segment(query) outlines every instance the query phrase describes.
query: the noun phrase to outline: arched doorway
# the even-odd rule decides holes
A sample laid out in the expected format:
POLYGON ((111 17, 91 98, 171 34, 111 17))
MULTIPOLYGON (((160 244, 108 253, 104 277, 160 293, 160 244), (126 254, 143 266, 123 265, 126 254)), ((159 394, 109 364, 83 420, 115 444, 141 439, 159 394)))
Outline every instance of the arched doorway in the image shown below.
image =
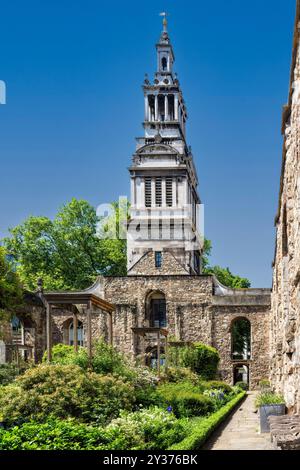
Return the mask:
POLYGON ((146 301, 146 320, 149 326, 150 327, 161 328, 165 328, 167 325, 167 321, 166 302, 165 295, 161 292, 152 292, 147 296, 146 301))
POLYGON ((243 382, 247 384, 249 386, 250 379, 249 376, 249 366, 244 364, 236 364, 238 365, 234 365, 233 372, 233 383, 234 385, 239 382, 243 382))
POLYGON ((231 325, 231 350, 232 360, 246 361, 251 359, 251 324, 248 319, 243 317, 238 318, 234 319, 231 325))

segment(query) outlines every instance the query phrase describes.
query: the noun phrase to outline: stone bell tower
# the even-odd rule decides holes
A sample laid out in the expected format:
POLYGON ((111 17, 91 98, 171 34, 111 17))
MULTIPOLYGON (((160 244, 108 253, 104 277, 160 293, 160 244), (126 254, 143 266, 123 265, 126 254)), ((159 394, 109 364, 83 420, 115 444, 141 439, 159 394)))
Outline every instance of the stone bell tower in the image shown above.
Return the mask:
POLYGON ((152 83, 146 74, 143 86, 144 95, 145 117, 143 124, 144 136, 137 139, 136 151, 133 156, 129 170, 131 179, 131 209, 127 240, 128 274, 148 274, 152 273, 173 274, 179 273, 196 275, 201 272, 201 253, 202 239, 200 235, 200 199, 197 192, 198 180, 191 149, 186 142, 186 131, 187 111, 178 79, 173 70, 175 58, 167 29, 166 13, 161 15, 164 16, 162 33, 156 46, 157 70, 152 83), (153 269, 143 261, 146 257, 154 261, 153 269), (171 257, 178 266, 172 268, 171 257), (167 260, 168 258, 168 270, 164 269, 167 260))

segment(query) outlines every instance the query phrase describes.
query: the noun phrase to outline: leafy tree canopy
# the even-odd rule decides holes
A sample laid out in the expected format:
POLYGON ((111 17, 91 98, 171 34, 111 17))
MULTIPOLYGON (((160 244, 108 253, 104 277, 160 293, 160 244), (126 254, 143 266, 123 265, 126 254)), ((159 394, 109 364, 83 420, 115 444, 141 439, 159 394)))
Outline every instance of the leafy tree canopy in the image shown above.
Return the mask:
MULTIPOLYGON (((119 208, 116 202, 111 204, 114 214, 105 218, 97 216, 96 209, 86 201, 73 199, 61 208, 53 220, 42 216, 31 216, 21 224, 10 230, 11 237, 4 239, 4 245, 8 253, 12 255, 16 263, 17 273, 25 287, 31 290, 36 288, 38 278, 43 278, 45 290, 68 290, 85 288, 90 286, 98 275, 126 275, 126 240, 119 236, 119 221, 121 216, 120 212, 124 210, 123 218, 126 213, 127 208, 119 208), (115 232, 117 236, 113 238, 109 235, 115 232)), ((209 259, 211 252, 211 244, 210 240, 205 240, 203 259, 203 272, 207 274, 214 274, 223 285, 235 288, 245 288, 250 287, 250 280, 231 274, 230 268, 222 268, 218 266, 210 266, 209 259)))
POLYGON ((229 268, 223 268, 219 266, 210 266, 209 262, 209 258, 211 254, 212 248, 211 241, 206 239, 204 245, 204 251, 202 259, 203 273, 208 274, 214 274, 219 281, 225 286, 233 288, 247 288, 251 287, 251 282, 247 278, 243 278, 237 275, 232 274, 229 268))
POLYGON ((23 299, 22 289, 20 281, 18 276, 14 269, 13 264, 9 260, 6 253, 4 247, 0 247, 0 321, 11 316, 16 308, 22 305, 23 299))
MULTIPOLYGON (((96 210, 87 201, 72 199, 72 201, 61 208, 53 220, 42 216, 38 217, 34 216, 29 217, 25 222, 10 230, 11 237, 4 240, 7 251, 13 256, 17 264, 17 271, 24 285, 30 289, 35 289, 38 277, 44 280, 44 287, 49 290, 80 289, 88 287, 94 282, 97 275, 121 275, 126 274, 126 240, 112 239, 101 239, 98 235, 99 223, 102 219, 97 216, 96 210)), ((101 231, 109 231, 110 220, 105 224, 101 224, 101 231)), ((117 224, 119 213, 117 208, 116 214, 117 224)))

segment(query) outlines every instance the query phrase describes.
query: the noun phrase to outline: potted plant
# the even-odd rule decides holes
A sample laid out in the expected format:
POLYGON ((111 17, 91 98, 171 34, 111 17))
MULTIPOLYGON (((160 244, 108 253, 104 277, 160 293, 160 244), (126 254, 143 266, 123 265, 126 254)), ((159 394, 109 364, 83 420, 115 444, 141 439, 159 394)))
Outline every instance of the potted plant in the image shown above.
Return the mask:
POLYGON ((270 432, 270 426, 268 421, 268 417, 274 415, 278 416, 285 414, 285 405, 284 398, 280 395, 270 392, 261 392, 257 397, 256 401, 256 405, 259 409, 260 421, 260 433, 266 433, 270 432))

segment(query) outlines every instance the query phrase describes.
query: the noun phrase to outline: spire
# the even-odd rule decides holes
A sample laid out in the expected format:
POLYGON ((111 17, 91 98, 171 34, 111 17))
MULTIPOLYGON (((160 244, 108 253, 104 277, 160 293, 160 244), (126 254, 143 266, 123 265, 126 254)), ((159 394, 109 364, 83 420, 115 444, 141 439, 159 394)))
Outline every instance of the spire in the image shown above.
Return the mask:
POLYGON ((163 17, 163 33, 167 33, 167 21, 166 17, 169 15, 165 12, 161 12, 160 15, 161 16, 163 17))
POLYGON ((167 28, 167 16, 169 16, 167 12, 162 12, 158 15, 163 17, 163 30, 161 34, 159 43, 162 44, 169 44, 169 38, 167 28))

